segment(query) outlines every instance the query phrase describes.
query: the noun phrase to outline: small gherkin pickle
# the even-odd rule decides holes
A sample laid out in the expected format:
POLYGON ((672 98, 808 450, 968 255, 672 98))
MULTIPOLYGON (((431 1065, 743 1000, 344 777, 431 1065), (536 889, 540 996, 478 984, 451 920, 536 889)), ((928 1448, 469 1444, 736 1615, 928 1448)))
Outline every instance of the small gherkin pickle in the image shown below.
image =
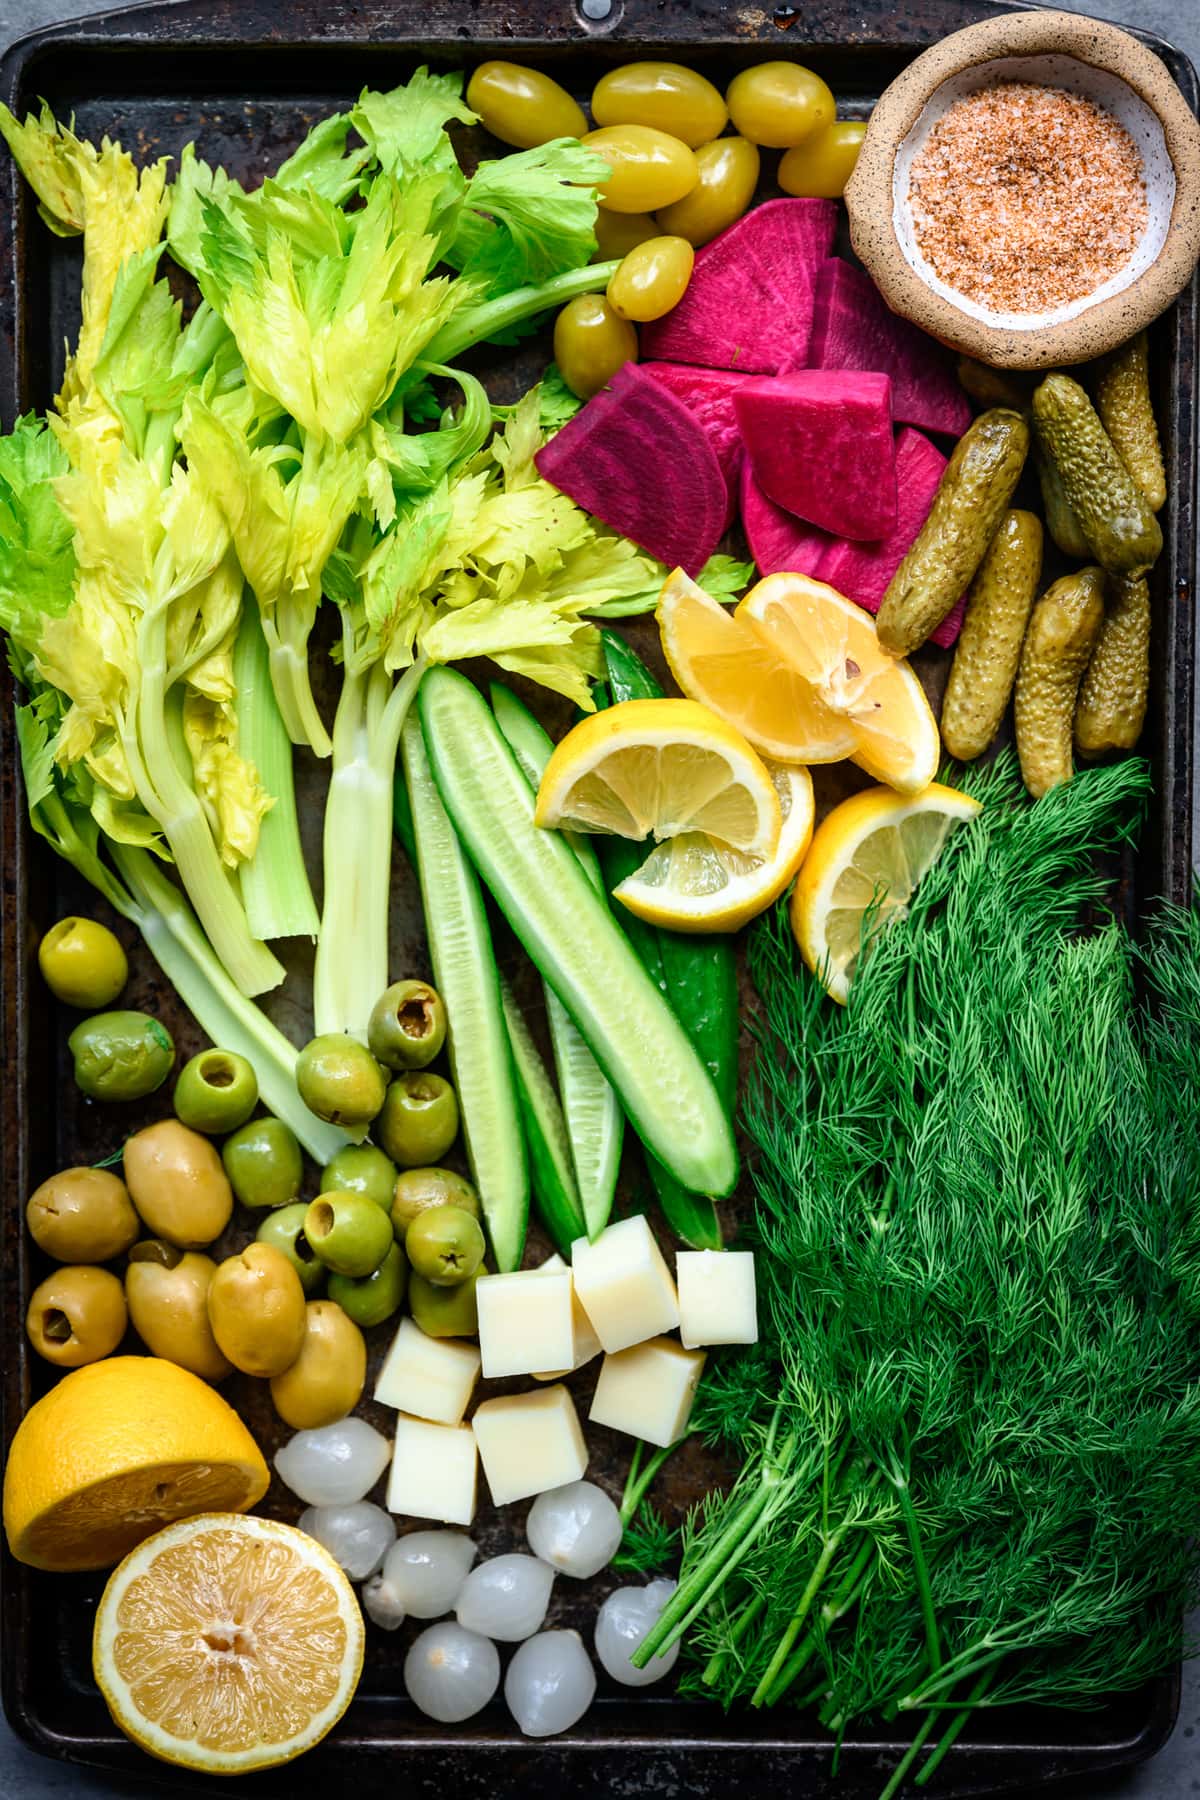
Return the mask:
POLYGON ((1055 373, 1043 380, 1033 395, 1033 415, 1039 439, 1058 471, 1067 501, 1074 512, 1094 560, 1113 574, 1144 572, 1153 564, 1162 549, 1162 535, 1158 522, 1121 461, 1084 388, 1072 378, 1055 373))
POLYGON ((994 408, 978 416, 960 439, 944 472, 925 523, 891 580, 876 617, 879 641, 888 652, 901 657, 917 649, 946 617, 976 573, 1019 480, 1031 440, 1027 419, 1012 409, 994 408))
POLYGON ((1074 727, 1076 747, 1082 756, 1092 757, 1111 751, 1132 749, 1140 738, 1147 704, 1149 681, 1150 603, 1148 584, 1144 575, 1109 578, 1104 619, 1080 689, 1074 727))
POLYGON ((1150 393, 1147 336, 1144 330, 1099 363, 1094 386, 1097 412, 1119 457, 1150 509, 1157 513, 1166 500, 1166 480, 1159 435, 1150 393))
POLYGON ((964 762, 982 755, 997 733, 1012 690, 1025 632, 1041 574, 1043 535, 1041 523, 1032 512, 1013 510, 1004 515, 972 584, 963 625, 944 697, 941 719, 942 742, 951 755, 964 762))
POLYGON ((1057 467, 1039 443, 1035 447, 1035 459, 1047 529, 1055 545, 1065 555, 1079 561, 1086 561, 1091 553, 1078 518, 1067 499, 1057 467))
POLYGON ((1023 645, 1017 678, 1014 711, 1017 748, 1023 780, 1033 798, 1040 798, 1052 788, 1072 779, 1072 728, 1077 692, 1103 619, 1104 573, 1093 565, 1056 581, 1041 597, 1033 611, 1023 645))

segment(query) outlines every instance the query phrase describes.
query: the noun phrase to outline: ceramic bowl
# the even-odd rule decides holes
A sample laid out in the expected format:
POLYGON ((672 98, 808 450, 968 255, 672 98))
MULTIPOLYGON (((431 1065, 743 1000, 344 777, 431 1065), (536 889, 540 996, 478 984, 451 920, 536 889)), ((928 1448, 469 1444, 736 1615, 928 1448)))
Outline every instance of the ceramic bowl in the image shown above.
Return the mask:
POLYGON ((1074 14, 1039 12, 1008 15, 958 31, 917 58, 884 92, 872 116, 858 163, 845 192, 853 246, 891 307, 955 349, 1002 368, 1036 369, 1082 362, 1123 343, 1161 313, 1189 281, 1200 253, 1200 127, 1165 67, 1155 54, 1122 29, 1074 14), (962 96, 999 80, 1017 80, 1061 87, 1096 101, 1125 125, 1141 153, 1148 204, 1148 224, 1129 263, 1095 292, 1045 315, 991 313, 939 281, 915 242, 908 202, 908 178, 913 158, 948 107, 962 96))

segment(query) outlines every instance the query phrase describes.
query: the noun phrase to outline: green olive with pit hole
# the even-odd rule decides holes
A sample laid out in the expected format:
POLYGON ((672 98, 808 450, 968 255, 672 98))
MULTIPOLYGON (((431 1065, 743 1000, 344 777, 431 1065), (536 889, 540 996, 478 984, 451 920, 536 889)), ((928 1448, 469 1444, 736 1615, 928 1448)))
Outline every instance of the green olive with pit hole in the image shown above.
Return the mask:
POLYGON ((288 1258, 272 1245, 254 1241, 218 1266, 208 1288, 207 1307, 213 1335, 221 1352, 237 1368, 250 1375, 269 1378, 282 1374, 299 1356, 305 1337, 305 1297, 299 1277, 288 1258))
POLYGON ((408 1276, 408 1265, 404 1250, 399 1243, 393 1243, 380 1266, 366 1277, 354 1278, 333 1273, 328 1278, 328 1297, 339 1304, 350 1319, 362 1329, 368 1329, 380 1324, 395 1314, 404 1301, 408 1276))
POLYGON ((447 1025, 445 1006, 437 992, 424 981, 409 979, 392 984, 374 1005, 368 1025, 368 1042, 371 1053, 379 1063, 394 1071, 425 1068, 439 1054, 445 1042, 447 1025))
POLYGON ((386 1075, 367 1047, 345 1034, 333 1032, 317 1036, 300 1052, 296 1067, 296 1082, 301 1097, 315 1116, 352 1131, 369 1124, 380 1113, 386 1090, 386 1075))
POLYGON ((452 1146, 459 1131, 459 1110, 454 1088, 442 1077, 422 1070, 398 1077, 389 1085, 376 1132, 387 1154, 401 1167, 424 1167, 436 1163, 452 1146))
POLYGON ((209 1140, 174 1119, 164 1119, 129 1137, 123 1152, 125 1180, 134 1206, 151 1233, 183 1249, 202 1249, 212 1243, 227 1226, 232 1212, 233 1193, 219 1155, 209 1140))
POLYGON ((393 1241, 393 1231, 389 1215, 362 1194, 330 1192, 319 1196, 307 1208, 304 1230, 309 1245, 328 1269, 345 1276, 362 1277, 371 1274, 383 1262, 393 1241))
POLYGON ((31 1344, 40 1356, 59 1367, 77 1368, 106 1358, 117 1348, 126 1331, 128 1319, 124 1290, 118 1277, 98 1267, 73 1265, 59 1268, 33 1291, 26 1317, 26 1329, 31 1344))
POLYGON ((131 1251, 125 1277, 125 1293, 131 1322, 149 1351, 155 1356, 174 1363, 210 1382, 220 1381, 232 1372, 232 1366, 217 1345, 208 1314, 208 1294, 218 1266, 208 1255, 182 1251, 160 1239, 148 1239, 136 1244, 131 1251))
POLYGON ((309 1203, 297 1201, 271 1211, 263 1218, 256 1231, 256 1241, 271 1245, 282 1252, 296 1271, 307 1298, 311 1298, 319 1292, 325 1280, 326 1269, 309 1244, 304 1231, 304 1225, 309 1203))
POLYGON ((41 1250, 61 1263, 104 1263, 126 1252, 139 1236, 140 1224, 125 1184, 110 1170, 81 1166, 60 1171, 41 1184, 30 1197, 25 1213, 30 1234, 41 1250))
POLYGON ((337 1152, 321 1173, 321 1192, 345 1192, 362 1194, 386 1211, 390 1209, 398 1172, 395 1165, 382 1149, 370 1143, 347 1145, 337 1152))
POLYGON ((403 1171, 396 1180, 390 1218, 397 1237, 402 1240, 413 1221, 427 1209, 450 1205, 465 1211, 478 1220, 482 1216, 479 1198, 473 1186, 457 1172, 434 1166, 415 1168, 403 1171))
POLYGON ((326 1299, 307 1303, 303 1339, 298 1355, 289 1367, 271 1380, 271 1398, 281 1419, 294 1429, 315 1429, 335 1422, 350 1413, 361 1398, 366 1376, 366 1347, 360 1330, 336 1302, 326 1299))
POLYGON ((474 1276, 481 1267, 486 1248, 483 1233, 478 1222, 470 1213, 453 1206, 440 1206, 423 1211, 408 1228, 405 1238, 405 1251, 413 1271, 434 1286, 456 1286, 474 1276))
POLYGON ((225 1135, 241 1127, 250 1117, 258 1101, 258 1083, 253 1067, 244 1056, 215 1047, 201 1052, 188 1061, 177 1080, 173 1100, 176 1116, 190 1128, 209 1135, 225 1135))
POLYGON ((160 1021, 142 1011, 117 1010, 100 1013, 78 1023, 67 1039, 73 1060, 75 1083, 88 1098, 110 1102, 124 1102, 144 1098, 164 1084, 174 1062, 173 1039, 160 1021))
POLYGON ((38 950, 38 962, 41 973, 51 991, 60 1002, 82 1011, 109 1007, 122 991, 128 978, 128 962, 120 942, 107 927, 90 918, 72 916, 56 922, 42 938, 38 950))
POLYGON ((469 1337, 478 1334, 476 1290, 478 1274, 452 1287, 438 1287, 410 1270, 408 1289, 408 1306, 414 1321, 428 1337, 469 1337))
POLYGON ((578 398, 586 400, 606 386, 620 367, 638 359, 637 329, 628 321, 620 318, 606 299, 596 293, 572 298, 560 311, 555 322, 553 337, 554 358, 565 384, 578 398))
POLYGON ((296 1136, 284 1122, 271 1115, 250 1121, 232 1134, 222 1146, 222 1162, 238 1202, 251 1209, 273 1208, 286 1205, 299 1195, 303 1173, 302 1153, 296 1136))

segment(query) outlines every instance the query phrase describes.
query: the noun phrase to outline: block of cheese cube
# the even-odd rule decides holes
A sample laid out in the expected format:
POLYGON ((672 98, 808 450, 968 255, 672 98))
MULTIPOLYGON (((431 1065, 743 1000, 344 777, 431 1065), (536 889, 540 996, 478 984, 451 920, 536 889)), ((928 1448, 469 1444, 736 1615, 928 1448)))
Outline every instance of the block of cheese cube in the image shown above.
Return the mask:
MULTIPOLYGON (((583 1366, 600 1354, 603 1348, 580 1302, 572 1280, 572 1318, 574 1333, 574 1358, 569 1365, 552 1370, 534 1371, 535 1379, 546 1381, 557 1380, 583 1366)), ((537 1272, 557 1272, 568 1268, 561 1257, 555 1253, 538 1266, 537 1272)))
POLYGON ((671 1338, 658 1337, 620 1352, 605 1356, 589 1414, 590 1421, 630 1434, 662 1448, 674 1443, 684 1434, 705 1360, 704 1352, 683 1348, 671 1338))
POLYGON ((477 1471, 476 1439, 469 1425, 449 1426, 401 1415, 397 1418, 386 1505, 389 1512, 465 1526, 472 1523, 476 1507, 477 1471))
POLYGON ((726 1344, 752 1344, 758 1341, 754 1256, 750 1251, 680 1251, 675 1259, 679 1304, 681 1340, 685 1347, 726 1344))
POLYGON ((480 1373, 481 1358, 477 1345, 470 1340, 428 1337, 410 1317, 402 1320, 379 1373, 374 1395, 376 1401, 410 1415, 451 1426, 460 1424, 480 1373))
POLYGON ((531 1270, 513 1273, 482 1276, 476 1283, 479 1343, 484 1377, 492 1379, 533 1373, 537 1369, 573 1366, 574 1353, 573 1296, 571 1271, 565 1267, 555 1271, 531 1270))
POLYGON ((636 1215, 609 1225, 593 1243, 582 1237, 571 1246, 575 1290, 605 1352, 617 1352, 675 1328, 679 1323, 678 1300, 674 1282, 645 1216, 636 1215))
POLYGON ((573 1402, 565 1386, 557 1385, 522 1394, 500 1397, 480 1403, 473 1416, 472 1426, 493 1501, 500 1506, 582 1479, 587 1467, 587 1448, 573 1402))

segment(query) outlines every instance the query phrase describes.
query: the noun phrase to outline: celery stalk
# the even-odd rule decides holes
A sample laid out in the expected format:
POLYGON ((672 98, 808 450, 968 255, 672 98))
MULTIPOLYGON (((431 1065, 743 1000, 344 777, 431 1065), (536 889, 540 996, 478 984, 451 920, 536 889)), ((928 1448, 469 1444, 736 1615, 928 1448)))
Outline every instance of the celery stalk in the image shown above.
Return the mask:
POLYGON ((256 854, 240 871, 241 890, 250 928, 261 940, 295 936, 316 939, 319 923, 302 850, 294 793, 292 743, 282 719, 271 680, 268 649, 255 604, 245 597, 233 658, 239 750, 254 766, 275 803, 261 823, 256 854))
POLYGON ((561 306, 578 295, 604 290, 619 266, 617 259, 568 270, 539 285, 519 287, 494 299, 464 307, 451 317, 423 351, 424 360, 433 363, 450 364, 469 348, 538 314, 561 306))

